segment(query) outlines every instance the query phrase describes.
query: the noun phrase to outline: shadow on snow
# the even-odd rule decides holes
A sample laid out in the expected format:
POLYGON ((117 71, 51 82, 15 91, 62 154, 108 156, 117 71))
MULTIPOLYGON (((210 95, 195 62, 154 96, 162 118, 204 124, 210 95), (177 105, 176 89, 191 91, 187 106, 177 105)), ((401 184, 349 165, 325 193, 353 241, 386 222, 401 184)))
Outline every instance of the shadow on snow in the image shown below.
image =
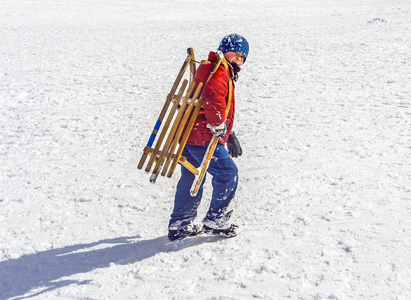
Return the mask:
POLYGON ((89 283, 93 280, 59 279, 82 273, 86 273, 96 269, 107 268, 112 264, 123 265, 131 264, 139 262, 151 257, 159 253, 168 253, 177 251, 204 243, 215 241, 217 237, 198 237, 177 242, 172 243, 164 236, 149 240, 136 240, 140 237, 136 237, 130 236, 103 240, 87 244, 74 245, 58 249, 49 250, 33 254, 25 255, 19 258, 0 262, 0 299, 7 299, 17 297, 13 299, 21 299, 33 297, 59 288, 73 284, 80 285, 89 283), (31 290, 31 294, 27 295, 31 290))

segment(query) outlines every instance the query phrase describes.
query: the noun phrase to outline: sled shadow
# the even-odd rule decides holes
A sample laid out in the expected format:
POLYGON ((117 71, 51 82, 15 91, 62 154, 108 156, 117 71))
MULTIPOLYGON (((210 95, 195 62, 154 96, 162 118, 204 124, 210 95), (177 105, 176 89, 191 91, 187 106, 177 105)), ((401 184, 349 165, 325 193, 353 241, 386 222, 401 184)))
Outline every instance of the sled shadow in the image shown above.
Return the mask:
POLYGON ((6 299, 16 297, 15 299, 24 299, 29 298, 66 286, 73 284, 80 285, 89 283, 93 280, 86 280, 82 281, 73 279, 59 279, 82 273, 86 273, 96 269, 107 268, 112 264, 125 265, 142 261, 159 253, 167 253, 176 252, 183 249, 205 243, 215 241, 213 237, 198 237, 172 243, 164 236, 149 240, 138 240, 139 236, 134 236, 102 240, 92 243, 69 246, 62 248, 49 250, 33 254, 25 255, 18 258, 0 262, 0 299, 6 299), (31 295, 25 295, 32 291, 31 295))

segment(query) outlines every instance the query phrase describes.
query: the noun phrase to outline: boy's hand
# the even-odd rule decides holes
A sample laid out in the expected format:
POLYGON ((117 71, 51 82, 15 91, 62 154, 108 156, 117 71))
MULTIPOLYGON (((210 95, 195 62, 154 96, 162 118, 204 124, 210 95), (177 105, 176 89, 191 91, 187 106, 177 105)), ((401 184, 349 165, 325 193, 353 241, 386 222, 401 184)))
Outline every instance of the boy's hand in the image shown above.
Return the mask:
POLYGON ((240 144, 234 132, 228 137, 227 144, 228 151, 231 157, 236 158, 242 155, 242 149, 240 144))
POLYGON ((224 139, 227 134, 227 132, 228 126, 226 122, 224 122, 217 126, 214 126, 210 124, 207 124, 207 128, 209 128, 213 134, 214 135, 224 139))

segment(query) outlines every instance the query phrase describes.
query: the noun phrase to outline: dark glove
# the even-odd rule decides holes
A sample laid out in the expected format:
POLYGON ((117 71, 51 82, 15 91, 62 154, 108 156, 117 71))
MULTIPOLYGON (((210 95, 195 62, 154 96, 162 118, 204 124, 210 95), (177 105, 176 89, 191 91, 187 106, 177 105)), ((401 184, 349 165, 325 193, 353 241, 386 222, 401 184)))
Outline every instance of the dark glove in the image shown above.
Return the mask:
POLYGON ((225 122, 217 126, 214 126, 210 124, 207 124, 207 128, 209 128, 213 134, 214 135, 224 139, 227 134, 228 124, 225 122))
POLYGON ((228 137, 227 144, 228 151, 231 157, 236 158, 242 155, 242 149, 238 140, 234 132, 228 137))

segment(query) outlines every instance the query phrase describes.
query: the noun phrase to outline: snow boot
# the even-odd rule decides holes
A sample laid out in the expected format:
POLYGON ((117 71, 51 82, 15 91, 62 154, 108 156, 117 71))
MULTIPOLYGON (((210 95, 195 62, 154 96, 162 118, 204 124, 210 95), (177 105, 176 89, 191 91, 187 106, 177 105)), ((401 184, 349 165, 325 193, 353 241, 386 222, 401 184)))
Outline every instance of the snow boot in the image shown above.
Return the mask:
POLYGON ((196 225, 187 225, 181 227, 177 229, 169 229, 168 238, 171 242, 184 239, 185 238, 189 236, 195 236, 201 233, 202 233, 200 226, 196 225))
POLYGON ((218 234, 222 236, 223 237, 228 238, 235 237, 237 234, 236 230, 238 227, 237 225, 231 224, 231 226, 229 228, 225 229, 215 229, 210 227, 206 225, 203 225, 202 232, 206 234, 218 234))

